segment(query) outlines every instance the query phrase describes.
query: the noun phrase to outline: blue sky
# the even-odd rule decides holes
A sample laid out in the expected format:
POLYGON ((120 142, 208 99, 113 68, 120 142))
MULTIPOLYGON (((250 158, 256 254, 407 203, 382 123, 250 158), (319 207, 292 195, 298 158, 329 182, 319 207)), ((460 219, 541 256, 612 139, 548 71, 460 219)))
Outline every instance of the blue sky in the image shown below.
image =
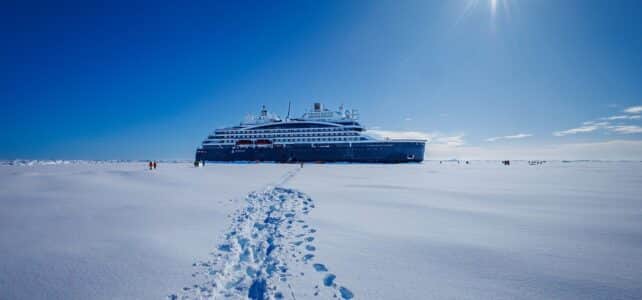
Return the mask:
POLYGON ((283 115, 290 100, 297 115, 316 100, 331 107, 343 104, 360 110, 362 122, 377 134, 389 136, 419 136, 431 138, 428 158, 573 158, 642 159, 642 121, 636 108, 642 105, 642 1, 453 0, 449 1, 354 1, 251 2, 241 1, 95 3, 81 2, 4 4, 0 14, 0 105, 0 159, 26 158, 59 159, 190 159, 201 140, 214 128, 235 124, 262 104, 283 115))

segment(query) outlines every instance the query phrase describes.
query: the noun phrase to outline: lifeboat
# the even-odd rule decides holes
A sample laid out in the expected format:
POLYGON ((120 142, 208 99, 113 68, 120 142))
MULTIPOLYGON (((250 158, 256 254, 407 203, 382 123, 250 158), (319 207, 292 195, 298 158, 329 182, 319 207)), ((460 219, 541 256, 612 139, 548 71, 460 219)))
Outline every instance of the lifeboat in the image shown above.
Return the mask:
POLYGON ((249 147, 253 145, 254 144, 253 141, 249 140, 239 140, 234 144, 239 147, 249 147))
POLYGON ((258 139, 260 140, 256 140, 255 145, 258 147, 272 147, 273 143, 271 140, 263 139, 258 139))

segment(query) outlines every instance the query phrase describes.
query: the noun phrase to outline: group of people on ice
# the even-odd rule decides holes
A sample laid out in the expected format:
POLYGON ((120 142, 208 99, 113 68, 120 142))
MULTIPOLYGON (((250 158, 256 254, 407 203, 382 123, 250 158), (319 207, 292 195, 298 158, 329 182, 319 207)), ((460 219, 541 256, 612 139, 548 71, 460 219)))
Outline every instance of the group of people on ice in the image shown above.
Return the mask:
POLYGON ((157 167, 157 162, 155 161, 149 161, 148 165, 149 169, 149 170, 153 170, 154 168, 154 171, 157 167))

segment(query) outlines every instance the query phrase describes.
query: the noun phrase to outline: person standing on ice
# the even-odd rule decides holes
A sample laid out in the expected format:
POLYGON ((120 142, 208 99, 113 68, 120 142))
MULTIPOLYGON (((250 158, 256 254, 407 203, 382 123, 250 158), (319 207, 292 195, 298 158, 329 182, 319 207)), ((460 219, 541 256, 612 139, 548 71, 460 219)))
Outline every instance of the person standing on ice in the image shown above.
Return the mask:
POLYGON ((149 165, 149 170, 152 170, 153 165, 151 160, 150 162, 149 160, 148 167, 149 165))
POLYGON ((157 166, 157 162, 155 160, 153 163, 153 169, 155 170, 157 166))

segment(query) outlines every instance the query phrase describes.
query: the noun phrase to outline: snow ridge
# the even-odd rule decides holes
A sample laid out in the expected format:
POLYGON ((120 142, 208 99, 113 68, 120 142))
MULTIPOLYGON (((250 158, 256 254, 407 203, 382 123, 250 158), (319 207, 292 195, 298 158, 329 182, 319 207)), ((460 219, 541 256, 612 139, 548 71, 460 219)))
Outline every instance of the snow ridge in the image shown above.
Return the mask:
MULTIPOLYGON (((311 282, 308 288, 314 287, 308 295, 350 299, 355 296, 348 288, 337 285, 335 275, 328 272, 328 268, 323 263, 314 263, 316 248, 314 244, 316 229, 310 228, 305 219, 315 206, 312 199, 303 193, 296 190, 279 186, 267 187, 263 192, 252 192, 245 199, 245 205, 234 214, 231 227, 208 261, 201 261, 194 264, 197 270, 192 277, 200 279, 199 283, 186 287, 178 294, 168 295, 170 299, 296 299, 296 292, 291 279, 298 278, 297 283, 308 282, 304 272, 293 271, 312 267, 313 271, 325 274, 322 281, 318 283, 311 282)), ((280 181, 284 183, 294 176, 298 170, 287 173, 280 181)))

